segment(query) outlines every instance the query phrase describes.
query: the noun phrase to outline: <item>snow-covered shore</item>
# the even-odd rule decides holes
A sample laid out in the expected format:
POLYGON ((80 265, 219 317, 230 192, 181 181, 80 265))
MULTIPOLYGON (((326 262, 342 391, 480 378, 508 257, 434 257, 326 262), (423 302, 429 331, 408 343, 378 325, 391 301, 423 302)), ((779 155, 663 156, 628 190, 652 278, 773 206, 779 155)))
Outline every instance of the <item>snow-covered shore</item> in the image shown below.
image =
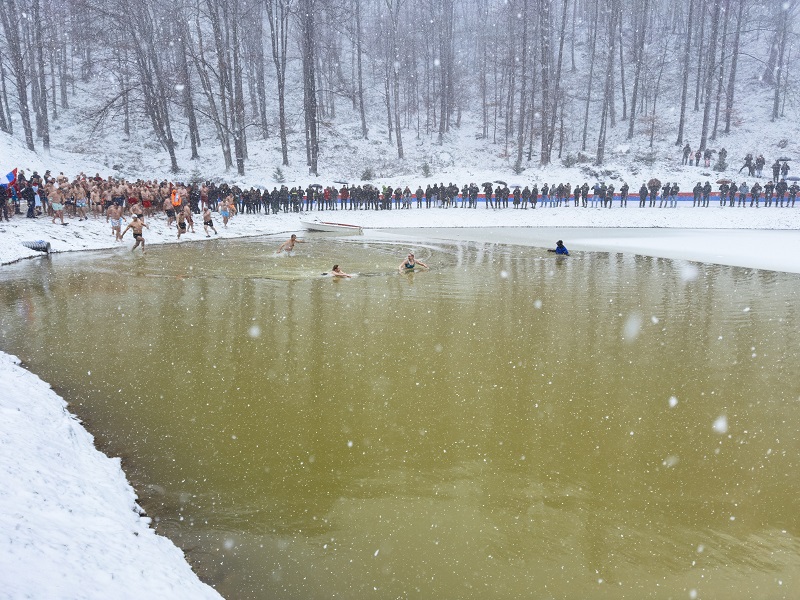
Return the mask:
MULTIPOLYGON (((65 402, 44 382, 21 367, 15 358, 0 352, 0 507, 0 596, 45 598, 135 598, 152 597, 187 598, 219 597, 214 590, 198 581, 179 550, 169 540, 155 534, 136 510, 136 496, 121 470, 119 460, 106 457, 94 448, 92 438, 67 410, 65 402)), ((531 245, 552 246, 556 238, 564 239, 571 251, 601 251, 626 252, 800 273, 800 209, 707 208, 643 209, 633 206, 614 209, 542 208, 535 210, 427 209, 312 213, 322 220, 355 223, 365 228, 367 235, 387 235, 380 229, 431 228, 431 236, 531 245), (494 228, 526 227, 498 233, 494 228)), ((128 252, 133 240, 127 235, 123 243, 115 242, 105 220, 71 221, 65 226, 51 224, 49 220, 17 218, 0 225, 0 265, 40 254, 21 245, 22 241, 47 240, 56 253, 118 247, 120 252, 128 252)), ((217 219, 218 237, 228 238, 302 231, 299 214, 275 215, 239 215, 226 230, 217 219)), ((176 243, 176 230, 167 228, 163 216, 146 220, 151 228, 144 231, 148 244, 176 243)), ((178 243, 206 243, 201 226, 178 243)))
POLYGON ((135 494, 121 469, 119 458, 109 458, 95 449, 92 437, 67 410, 65 402, 43 381, 20 366, 16 358, 0 351, 0 488, 0 598, 80 598, 104 600, 111 598, 220 598, 213 589, 200 582, 187 563, 180 549, 149 527, 149 519, 138 514, 135 494))

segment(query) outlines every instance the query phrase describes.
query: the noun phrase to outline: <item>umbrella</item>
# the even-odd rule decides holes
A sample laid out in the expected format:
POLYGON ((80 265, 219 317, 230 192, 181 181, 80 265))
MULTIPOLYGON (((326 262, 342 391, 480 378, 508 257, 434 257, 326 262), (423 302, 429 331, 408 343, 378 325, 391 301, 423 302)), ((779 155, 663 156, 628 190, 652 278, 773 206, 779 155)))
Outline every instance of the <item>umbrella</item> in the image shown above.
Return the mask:
POLYGON ((731 180, 727 179, 720 179, 715 183, 720 184, 730 184, 731 182, 731 180))
POLYGON ((794 160, 788 157, 780 157, 776 159, 778 161, 787 162, 792 160, 794 160))
POLYGON ((500 180, 496 180, 493 182, 502 185, 507 185, 505 181, 500 180))
POLYGON ((647 184, 647 188, 659 187, 661 186, 661 182, 658 178, 654 178, 650 180, 649 180, 647 184))
POLYGON ((485 182, 481 184, 483 186, 481 187, 492 186, 492 183, 490 182, 485 182))
POLYGON ((800 181, 800 176, 791 176, 789 177, 784 178, 789 181, 800 181))
POLYGON ((321 189, 324 187, 320 184, 315 183, 309 185, 309 188, 314 188, 321 189))

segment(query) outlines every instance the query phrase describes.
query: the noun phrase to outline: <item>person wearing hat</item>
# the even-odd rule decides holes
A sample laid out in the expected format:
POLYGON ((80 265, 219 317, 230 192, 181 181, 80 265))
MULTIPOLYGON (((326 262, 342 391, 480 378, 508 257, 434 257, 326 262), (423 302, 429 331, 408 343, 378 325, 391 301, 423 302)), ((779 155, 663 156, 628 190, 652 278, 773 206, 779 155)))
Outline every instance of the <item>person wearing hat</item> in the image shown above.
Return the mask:
POLYGON ((555 249, 548 249, 548 251, 559 255, 569 256, 569 253, 562 240, 557 240, 557 245, 555 249))

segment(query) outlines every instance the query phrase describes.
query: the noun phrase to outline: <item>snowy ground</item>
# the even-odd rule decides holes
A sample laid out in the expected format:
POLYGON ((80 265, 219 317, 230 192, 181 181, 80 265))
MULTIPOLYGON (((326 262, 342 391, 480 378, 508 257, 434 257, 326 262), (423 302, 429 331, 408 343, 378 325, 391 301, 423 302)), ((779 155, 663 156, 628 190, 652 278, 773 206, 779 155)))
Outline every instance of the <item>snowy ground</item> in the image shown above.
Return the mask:
MULTIPOLYGON (((218 596, 194 576, 178 548, 148 528, 148 520, 138 515, 135 494, 121 470, 119 460, 106 457, 94 448, 92 439, 48 385, 19 366, 17 359, 0 352, 0 539, 0 596, 44 598, 123 598, 136 597, 201 598, 218 596)), ((534 211, 510 210, 419 209, 378 212, 345 211, 316 213, 324 220, 361 224, 366 236, 419 235, 401 228, 431 228, 430 236, 550 247, 561 237, 572 251, 602 251, 625 252, 800 273, 800 209, 706 208, 640 209, 634 205, 622 210, 615 205, 614 209, 539 208, 534 211)), ((30 220, 18 217, 0 225, 0 265, 39 255, 21 245, 21 241, 48 240, 56 252, 81 251, 118 246, 120 252, 128 252, 133 240, 128 235, 122 244, 115 242, 104 220, 70 221, 68 226, 52 225, 49 219, 30 220)), ((303 231, 299 214, 273 216, 239 215, 225 231, 216 219, 221 238, 303 231)), ((163 217, 148 219, 147 243, 176 243, 176 230, 167 228, 163 217)), ((201 227, 178 243, 206 243, 201 227)))

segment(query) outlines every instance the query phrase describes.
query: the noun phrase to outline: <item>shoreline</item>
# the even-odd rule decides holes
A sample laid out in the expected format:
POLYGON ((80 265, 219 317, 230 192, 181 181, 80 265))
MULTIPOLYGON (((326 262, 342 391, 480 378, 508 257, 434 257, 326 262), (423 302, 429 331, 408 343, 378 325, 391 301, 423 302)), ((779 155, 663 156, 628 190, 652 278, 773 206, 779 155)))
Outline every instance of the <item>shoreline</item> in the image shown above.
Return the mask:
MULTIPOLYGON (((305 232, 301 219, 314 218, 355 223, 367 232, 378 230, 427 229, 519 228, 576 231, 583 240, 570 239, 575 250, 626 251, 646 254, 665 251, 663 243, 653 244, 653 237, 670 237, 675 230, 696 231, 712 230, 734 232, 740 238, 745 232, 768 231, 793 232, 793 236, 780 235, 788 242, 796 236, 800 237, 800 209, 773 208, 751 209, 681 206, 671 209, 627 207, 623 209, 616 205, 612 209, 591 208, 485 209, 440 208, 380 211, 357 210, 317 211, 306 213, 282 213, 277 215, 251 214, 236 215, 227 229, 218 228, 219 233, 209 239, 230 239, 305 232), (633 231, 646 231, 650 232, 635 244, 622 242, 633 231), (586 236, 586 230, 616 230, 620 235, 586 236)), ((40 252, 24 247, 21 242, 42 240, 50 243, 54 253, 115 248, 130 250, 132 239, 128 236, 121 242, 115 242, 104 219, 81 221, 72 220, 67 227, 29 219, 17 215, 9 222, 0 223, 0 265, 10 264, 24 258, 41 256, 40 252)), ((148 245, 199 242, 207 240, 198 219, 197 232, 177 241, 175 228, 167 228, 165 216, 159 215, 145 219, 150 228, 143 232, 148 245)), ((716 262, 722 252, 713 253, 699 246, 687 249, 684 244, 679 259, 716 262)), ((754 267, 783 270, 792 264, 787 261, 774 261, 776 265, 754 267)), ((777 250, 785 253, 796 252, 800 247, 793 244, 777 250)), ((551 246, 555 240, 541 238, 535 245, 551 246)), ((730 262, 720 263, 746 267, 751 265, 730 262)), ((215 223, 220 226, 218 214, 214 214, 215 223)), ((756 246, 749 254, 762 251, 756 246)), ((726 252, 737 245, 721 248, 726 252)), ((558 234, 567 242, 569 236, 558 234)), ((764 244, 763 235, 758 244, 764 244)))
MULTIPOLYGON (((0 501, 0 531, 6 535, 0 546, 1 586, 14 596, 65 597, 128 597, 149 594, 179 598, 220 597, 213 589, 200 581, 180 549, 165 537, 157 534, 146 517, 140 516, 135 493, 121 467, 120 458, 108 458, 95 447, 94 438, 68 410, 68 405, 47 383, 21 366, 19 359, 0 350, 0 411, 4 416, 0 431, 8 449, 0 458, 0 483, 7 492, 0 501)), ((408 235, 419 239, 421 231, 441 239, 551 247, 558 236, 564 239, 571 251, 632 252, 645 255, 800 273, 800 262, 793 258, 800 253, 800 214, 792 210, 726 211, 716 208, 641 209, 630 207, 624 210, 614 209, 536 209, 535 222, 533 210, 425 209, 382 211, 323 211, 309 214, 324 219, 353 221, 364 227, 366 239, 408 235)), ((18 218, 0 225, 0 263, 5 265, 42 254, 21 246, 21 241, 45 239, 57 253, 116 248, 129 253, 133 239, 114 243, 105 220, 72 222, 66 227, 18 218)), ((271 216, 238 214, 228 229, 210 239, 232 239, 303 232, 300 220, 308 215, 294 213, 271 216)), ((206 241, 202 229, 179 242, 161 217, 148 218, 147 245, 206 241)))

